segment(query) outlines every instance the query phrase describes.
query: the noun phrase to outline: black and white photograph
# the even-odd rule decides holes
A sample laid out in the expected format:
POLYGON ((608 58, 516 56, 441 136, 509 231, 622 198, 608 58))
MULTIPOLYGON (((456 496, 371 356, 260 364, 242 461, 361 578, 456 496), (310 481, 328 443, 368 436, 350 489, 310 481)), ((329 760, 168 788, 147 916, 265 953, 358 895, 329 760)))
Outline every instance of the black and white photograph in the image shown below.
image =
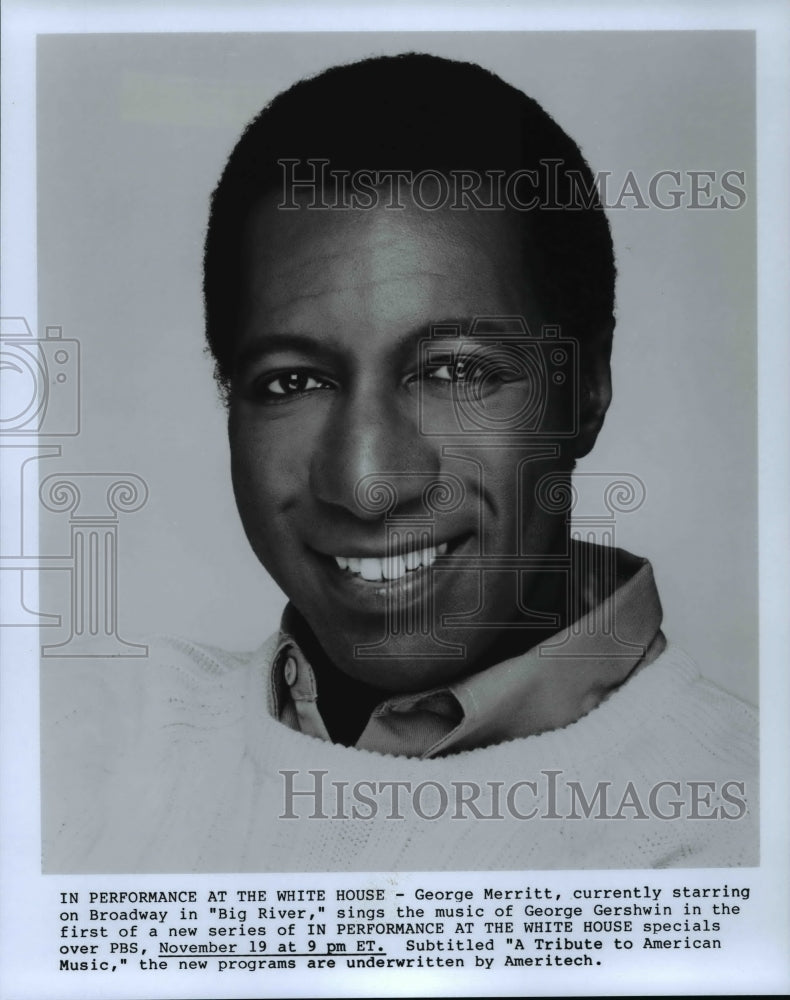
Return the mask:
POLYGON ((771 105, 787 76, 775 35, 789 26, 773 5, 722 5, 718 18, 689 2, 668 19, 619 15, 563 21, 523 5, 498 19, 478 10, 388 19, 373 6, 362 21, 315 6, 303 16, 174 4, 170 21, 122 5, 78 19, 17 2, 5 18, 19 44, 5 64, 4 113, 19 156, 3 155, 2 375, 4 850, 2 951, 16 955, 2 996, 571 995, 782 993, 788 982, 787 804, 786 661, 787 342, 786 124, 771 105))

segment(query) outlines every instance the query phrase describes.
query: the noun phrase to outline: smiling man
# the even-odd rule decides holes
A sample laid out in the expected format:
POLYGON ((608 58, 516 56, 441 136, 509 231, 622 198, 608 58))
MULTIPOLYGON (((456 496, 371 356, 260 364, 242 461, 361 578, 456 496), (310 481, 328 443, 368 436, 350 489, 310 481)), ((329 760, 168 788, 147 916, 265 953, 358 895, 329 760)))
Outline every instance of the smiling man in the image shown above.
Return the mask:
MULTIPOLYGON (((531 394, 541 394, 541 422, 551 423, 553 408, 571 405, 566 393, 551 393, 551 385, 532 385, 525 334, 511 335, 502 349, 503 322, 488 323, 487 336, 465 336, 473 315, 526 316, 540 329, 540 305, 526 283, 516 227, 502 215, 444 210, 428 215, 420 208, 375 208, 362 213, 278 212, 271 197, 250 214, 242 273, 242 318, 235 344, 229 403, 233 477, 238 505, 253 549, 304 619, 315 665, 334 679, 318 686, 319 706, 331 733, 346 743, 385 693, 421 691, 480 672, 520 647, 535 645, 535 627, 519 609, 522 602, 557 623, 564 621, 565 588, 526 564, 517 586, 511 567, 480 574, 480 567, 524 553, 560 557, 567 549, 565 517, 530 500, 539 479, 568 469, 568 456, 558 444, 517 430, 474 438, 470 448, 458 431, 457 407, 465 400, 492 422, 519 412, 531 394), (432 510, 426 492, 436 486, 453 497, 448 510, 432 510), (441 317, 441 329, 460 332, 435 341, 430 357, 428 333, 441 317), (385 628, 411 612, 425 627, 385 628), (474 624, 448 622, 473 612, 485 600, 474 624), (386 505, 365 497, 378 488, 386 505)), ((413 753, 422 742, 377 745, 370 732, 361 745, 413 753)), ((598 423, 606 406, 596 404, 598 423)))
POLYGON ((584 867, 750 864, 755 862, 754 716, 748 708, 708 683, 662 633, 660 604, 648 561, 574 537, 569 521, 572 469, 594 445, 609 405, 615 269, 611 235, 588 167, 577 146, 535 102, 478 66, 409 54, 333 69, 282 94, 250 124, 234 150, 213 196, 205 253, 206 332, 227 406, 234 492, 255 555, 289 598, 279 634, 246 658, 175 641, 155 646, 149 670, 102 680, 92 694, 112 749, 97 780, 104 792, 72 796, 57 827, 56 863, 85 870, 269 870, 584 867), (79 846, 75 830, 91 829, 89 854, 79 846))
MULTIPOLYGON (((335 69, 284 94, 253 123, 234 153, 215 194, 205 260, 208 336, 228 396, 234 484, 241 515, 254 551, 292 601, 287 622, 297 651, 310 646, 310 656, 295 659, 317 695, 310 730, 370 749, 421 755, 447 723, 388 701, 405 736, 396 742, 376 708, 389 693, 426 691, 479 674, 559 630, 576 604, 566 510, 538 501, 537 484, 566 479, 576 458, 590 450, 608 405, 614 269, 608 226, 596 199, 550 218, 550 212, 592 180, 581 153, 537 104, 478 68, 417 55, 335 69), (432 485, 453 497, 430 510, 432 485), (385 504, 365 500, 378 489, 385 504)), ((523 724, 498 732, 499 739, 570 723, 601 678, 581 670, 571 710, 558 692, 541 721, 522 689, 523 724)), ((502 701, 511 685, 485 675, 474 687, 502 701)), ((464 724, 442 748, 460 743, 463 730, 482 721, 457 707, 464 724)), ((514 687, 532 685, 550 669, 535 663, 514 687)))

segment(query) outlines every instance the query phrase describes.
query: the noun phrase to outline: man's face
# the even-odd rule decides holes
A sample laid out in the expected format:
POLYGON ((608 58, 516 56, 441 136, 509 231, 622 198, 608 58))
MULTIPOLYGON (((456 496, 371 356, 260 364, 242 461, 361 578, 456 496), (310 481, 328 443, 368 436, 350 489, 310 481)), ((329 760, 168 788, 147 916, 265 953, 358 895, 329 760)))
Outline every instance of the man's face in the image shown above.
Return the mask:
MULTIPOLYGON (((440 354, 425 352, 433 324, 458 324, 465 335, 474 316, 523 317, 534 334, 545 320, 528 285, 513 223, 498 213, 377 209, 366 211, 277 211, 273 202, 261 204, 251 215, 243 252, 241 327, 237 336, 229 420, 234 490, 245 530, 259 559, 306 620, 328 657, 349 676, 386 691, 424 690, 487 666, 505 632, 519 626, 522 646, 528 647, 538 619, 529 613, 556 607, 544 577, 524 556, 552 555, 563 548, 564 519, 536 502, 535 486, 545 474, 568 469, 557 443, 535 434, 514 434, 510 415, 534 411, 536 385, 517 349, 497 336, 449 338, 440 354), (481 412, 494 434, 473 433, 459 422, 459 400, 481 412)), ((550 415, 561 405, 541 382, 538 409, 550 415)))

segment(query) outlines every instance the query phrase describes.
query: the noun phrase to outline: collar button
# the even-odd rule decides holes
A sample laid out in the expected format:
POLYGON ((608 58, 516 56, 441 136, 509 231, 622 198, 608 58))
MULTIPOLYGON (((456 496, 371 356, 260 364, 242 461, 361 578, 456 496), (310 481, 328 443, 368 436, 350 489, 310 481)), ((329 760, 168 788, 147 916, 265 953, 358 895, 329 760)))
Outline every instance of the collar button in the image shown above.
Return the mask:
POLYGON ((294 685, 297 679, 297 665, 296 661, 293 657, 289 657, 284 666, 284 678, 286 683, 290 688, 294 685))

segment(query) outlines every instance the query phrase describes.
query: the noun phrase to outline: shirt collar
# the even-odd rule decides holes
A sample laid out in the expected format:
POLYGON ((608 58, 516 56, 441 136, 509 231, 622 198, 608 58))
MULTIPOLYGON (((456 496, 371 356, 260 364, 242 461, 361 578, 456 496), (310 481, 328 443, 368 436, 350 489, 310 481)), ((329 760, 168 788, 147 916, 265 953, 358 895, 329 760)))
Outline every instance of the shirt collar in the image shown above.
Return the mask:
MULTIPOLYGON (((376 707, 356 746, 381 752, 430 757, 484 746, 567 726, 592 710, 638 667, 651 661, 664 649, 665 641, 660 629, 662 612, 650 562, 623 551, 587 543, 573 542, 575 566, 585 584, 581 589, 587 596, 583 612, 572 624, 532 649, 450 685, 419 693, 394 696, 376 707), (615 578, 614 590, 602 599, 596 597, 601 580, 615 578)), ((296 638, 297 617, 289 606, 283 615, 280 636, 271 671, 271 712, 291 728, 328 740, 329 735, 317 709, 317 679, 296 638)))

